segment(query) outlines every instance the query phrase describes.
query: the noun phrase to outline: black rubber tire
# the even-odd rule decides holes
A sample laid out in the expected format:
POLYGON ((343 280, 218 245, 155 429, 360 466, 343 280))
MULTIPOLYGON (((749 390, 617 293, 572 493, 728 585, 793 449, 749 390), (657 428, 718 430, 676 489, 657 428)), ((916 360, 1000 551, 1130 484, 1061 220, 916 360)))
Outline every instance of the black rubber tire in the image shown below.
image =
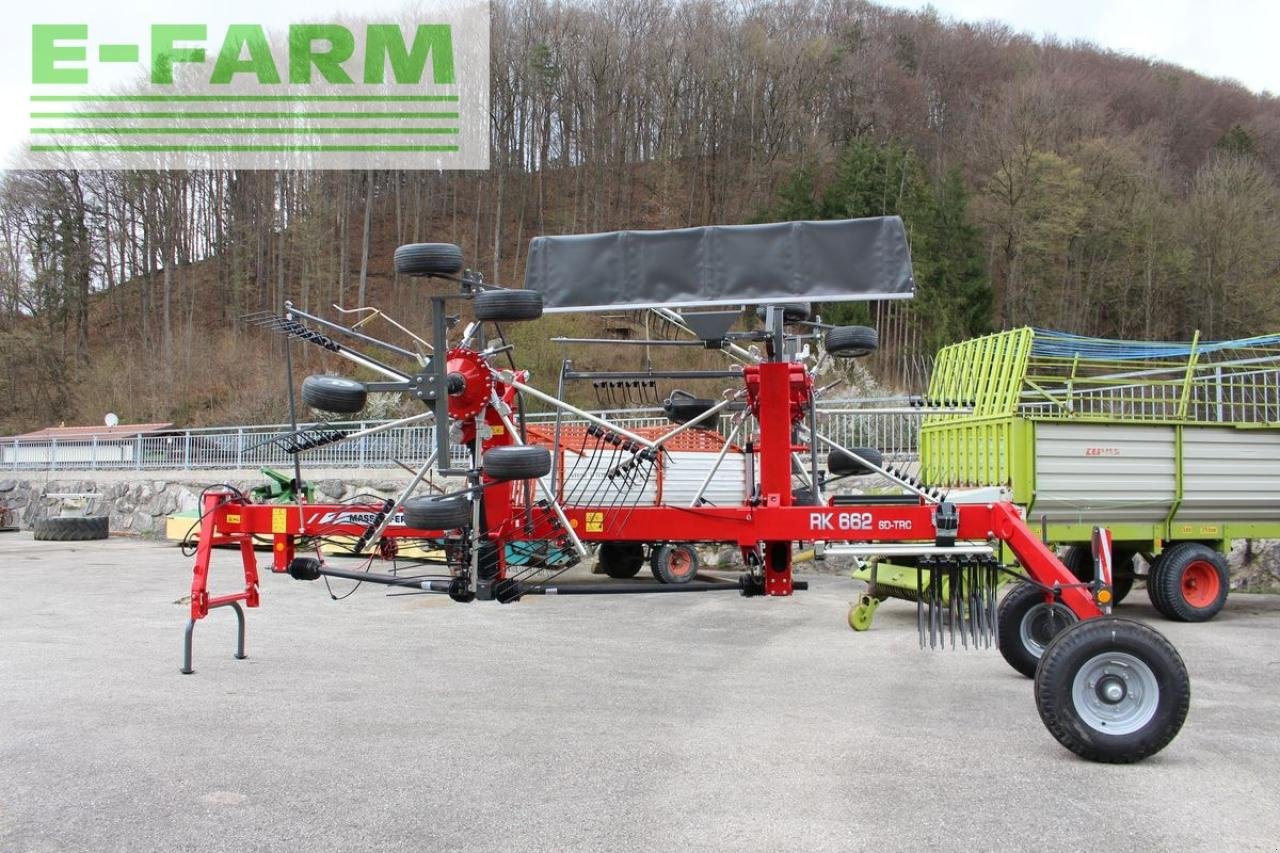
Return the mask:
POLYGON ((482 465, 484 473, 494 480, 499 481, 525 480, 543 477, 550 473, 552 463, 550 451, 544 447, 528 445, 524 446, 512 445, 492 448, 483 455, 482 465))
POLYGON ((1190 703, 1190 684, 1186 667, 1175 648, 1158 631, 1128 619, 1106 616, 1082 621, 1061 632, 1045 651, 1035 678, 1036 706, 1046 727, 1063 746, 1087 760, 1110 763, 1133 763, 1160 751, 1177 735, 1185 719, 1190 703), (1116 734, 1109 733, 1104 715, 1112 707, 1123 711, 1130 696, 1141 706, 1151 701, 1151 716, 1146 721, 1113 719, 1114 726, 1134 727, 1132 731, 1116 734), (1093 703, 1102 713, 1081 707, 1073 687, 1078 675, 1085 680, 1093 671, 1101 675, 1093 703), (1108 702, 1101 697, 1101 682, 1109 679, 1112 684, 1122 685, 1126 695, 1118 701, 1108 702), (1139 682, 1139 669, 1118 656, 1126 655, 1147 668, 1156 697, 1139 682))
POLYGON ((765 305, 759 305, 756 309, 757 317, 762 321, 766 320, 768 306, 782 310, 784 323, 804 322, 810 320, 813 314, 811 304, 806 302, 787 302, 785 303, 776 303, 771 306, 765 305))
MULTIPOLYGON (((684 424, 702 415, 715 406, 717 401, 705 398, 668 398, 663 402, 663 407, 669 420, 676 424, 684 424)), ((714 418, 708 418, 697 425, 712 428, 716 423, 714 418)))
POLYGON ((658 581, 665 584, 679 585, 687 583, 696 578, 700 565, 700 559, 696 550, 692 545, 685 543, 669 543, 653 549, 650 560, 651 572, 658 581))
POLYGON ((621 579, 634 577, 640 570, 644 563, 644 548, 642 544, 633 542, 606 542, 601 544, 597 552, 598 567, 610 578, 621 579))
POLYGON ((490 290, 477 293, 473 302, 474 311, 476 319, 482 321, 505 322, 539 319, 543 312, 543 298, 541 292, 530 290, 490 290))
POLYGON ((869 355, 878 348, 878 333, 874 328, 859 326, 844 326, 831 329, 824 336, 824 347, 826 352, 834 357, 853 358, 869 355))
POLYGON ((305 379, 301 387, 301 396, 304 403, 311 408, 324 412, 343 414, 352 414, 360 412, 365 406, 367 401, 367 391, 363 383, 343 377, 323 375, 312 375, 305 379))
MULTIPOLYGON (((1133 561, 1138 552, 1134 550, 1116 548, 1113 544, 1112 551, 1112 583, 1113 605, 1119 605, 1131 591, 1135 581, 1133 561)), ((1091 546, 1076 545, 1069 547, 1061 558, 1063 563, 1079 581, 1089 582, 1094 579, 1095 569, 1091 546)))
POLYGON ((1207 545, 1194 542, 1184 542, 1173 546, 1164 552, 1151 567, 1147 583, 1149 595, 1157 610, 1171 620, 1186 622, 1202 622, 1210 620, 1220 612, 1229 594, 1229 570, 1224 556, 1207 545), (1200 575, 1211 574, 1217 586, 1216 594, 1204 604, 1193 603, 1188 597, 1188 585, 1194 581, 1186 575, 1194 564, 1200 575))
POLYGON ((406 500, 403 506, 405 523, 408 527, 431 531, 440 530, 454 530, 469 527, 472 520, 472 504, 464 497, 451 497, 421 496, 406 500))
POLYGON ((1013 669, 1029 678, 1033 678, 1044 652, 1060 632, 1077 620, 1074 614, 1062 604, 1050 605, 1039 588, 1028 582, 1017 582, 999 604, 997 615, 997 645, 1002 656, 1013 669))
POLYGON ((404 245, 396 249, 394 255, 395 271, 400 274, 415 276, 444 275, 455 275, 463 269, 463 252, 457 245, 442 243, 417 243, 404 245))
MULTIPOLYGON (((843 450, 831 450, 827 458, 827 470, 833 476, 858 476, 876 473, 873 469, 843 450)), ((851 448, 852 451, 878 467, 884 468, 883 457, 880 451, 868 448, 851 448)))
POLYGON ((40 541, 89 541, 107 539, 109 532, 109 516, 63 517, 59 516, 40 519, 33 522, 32 527, 33 539, 40 541))

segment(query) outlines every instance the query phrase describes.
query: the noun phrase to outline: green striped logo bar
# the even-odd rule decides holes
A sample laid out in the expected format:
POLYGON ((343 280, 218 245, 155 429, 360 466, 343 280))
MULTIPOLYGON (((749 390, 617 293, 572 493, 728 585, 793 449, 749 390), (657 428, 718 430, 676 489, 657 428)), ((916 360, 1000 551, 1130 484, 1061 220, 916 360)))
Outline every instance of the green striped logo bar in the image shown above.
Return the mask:
POLYGON ((204 21, 129 24, 135 39, 122 39, 120 22, 109 26, 85 12, 86 23, 30 23, 31 90, 22 115, 11 117, 26 130, 16 166, 20 168, 485 169, 489 158, 489 11, 487 3, 417 5, 400 12, 357 20, 335 9, 323 22, 264 24, 204 21))

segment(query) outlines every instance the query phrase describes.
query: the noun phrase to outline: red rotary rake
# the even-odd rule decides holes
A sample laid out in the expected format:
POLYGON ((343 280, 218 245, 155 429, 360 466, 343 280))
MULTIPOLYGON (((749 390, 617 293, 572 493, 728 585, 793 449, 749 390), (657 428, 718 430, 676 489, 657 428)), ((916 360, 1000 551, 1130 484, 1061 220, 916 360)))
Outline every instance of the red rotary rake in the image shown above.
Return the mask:
POLYGON ((312 408, 347 416, 363 409, 369 393, 396 392, 423 402, 425 412, 358 431, 317 422, 274 441, 296 459, 316 447, 367 438, 400 426, 434 422, 436 444, 395 499, 337 504, 258 504, 226 486, 204 493, 182 672, 191 672, 193 627, 216 607, 232 607, 240 623, 237 657, 244 657, 244 607, 260 605, 254 538, 270 537, 273 571, 304 580, 344 578, 470 601, 514 602, 525 596, 733 591, 745 596, 789 596, 807 586, 792 576, 793 544, 812 541, 839 553, 911 555, 932 580, 917 591, 921 645, 1000 646, 1008 662, 1036 680, 1036 702, 1045 725, 1063 745, 1088 759, 1128 763, 1157 752, 1176 736, 1188 710, 1189 682, 1184 664, 1170 643, 1148 626, 1109 615, 1110 575, 1103 564, 1092 583, 1081 583, 1033 533, 1012 503, 958 503, 883 462, 875 451, 843 447, 817 431, 815 377, 831 358, 857 357, 876 347, 874 329, 830 326, 810 318, 809 305, 784 301, 807 292, 826 300, 910 295, 909 259, 898 219, 733 228, 685 230, 534 240, 526 290, 494 288, 463 266, 460 249, 446 244, 413 244, 396 251, 397 272, 455 282, 457 291, 432 297, 432 331, 407 349, 347 326, 287 306, 283 316, 257 316, 254 321, 352 362, 376 380, 311 375, 301 386, 302 401, 312 408), (532 387, 502 335, 502 324, 538 318, 546 310, 592 310, 619 302, 656 313, 690 339, 644 341, 645 345, 697 345, 725 352, 727 370, 596 374, 576 372, 566 361, 557 395, 532 387), (650 383, 655 379, 722 379, 732 382, 718 402, 674 393, 667 403, 671 426, 631 430, 562 401, 567 380, 650 383), (734 580, 690 580, 688 543, 728 544, 740 551, 745 570, 734 580), (654 561, 655 582, 620 584, 556 581, 594 549, 623 575, 637 570, 648 548, 654 561), (211 560, 216 545, 238 545, 245 577, 243 590, 216 596, 207 591, 211 560), (874 473, 899 489, 897 494, 825 496, 836 475, 874 473), (370 561, 363 572, 340 569, 306 547, 337 536, 370 561), (374 558, 392 558, 408 543, 428 551, 424 575, 372 570, 374 558), (469 300, 476 318, 450 341, 452 300, 469 300), (555 409, 556 422, 534 426, 521 415, 529 398, 555 409), (731 332, 744 304, 759 304, 763 330, 731 332), (728 295, 704 297, 699 305, 732 305, 731 310, 674 311, 698 288, 728 295), (667 298, 675 268, 698 269, 681 282, 687 297, 667 298), (582 260, 602 253, 613 262, 580 276, 582 260), (452 491, 428 492, 431 471, 457 484, 452 491), (1018 584, 998 607, 996 588, 1011 577, 1018 584), (554 288, 572 276, 576 303, 554 288), (724 414, 730 419, 727 438, 713 430, 724 414), (843 295, 839 280, 856 278, 874 268, 843 295), (1012 554, 1018 566, 1001 565, 1000 554, 1012 554), (869 244, 859 236, 879 228, 869 244))

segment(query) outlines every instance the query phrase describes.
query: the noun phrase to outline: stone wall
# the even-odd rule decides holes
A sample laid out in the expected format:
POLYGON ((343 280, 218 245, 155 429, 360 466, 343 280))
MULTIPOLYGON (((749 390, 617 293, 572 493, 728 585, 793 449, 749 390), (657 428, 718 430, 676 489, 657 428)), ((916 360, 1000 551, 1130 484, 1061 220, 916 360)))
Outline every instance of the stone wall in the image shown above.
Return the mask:
MULTIPOLYGON (((251 471, 191 472, 127 472, 115 472, 54 474, 47 478, 34 479, 0 478, 0 502, 17 511, 21 528, 28 529, 35 520, 62 512, 62 501, 45 495, 92 492, 99 496, 89 513, 95 515, 110 514, 110 533, 162 539, 165 534, 166 518, 170 513, 198 508, 200 492, 209 486, 226 483, 246 492, 266 481, 260 473, 251 471)), ((394 497, 412 478, 407 472, 388 470, 371 477, 368 472, 331 470, 309 472, 318 500, 329 502, 348 500, 362 494, 372 495, 379 499, 394 497)))

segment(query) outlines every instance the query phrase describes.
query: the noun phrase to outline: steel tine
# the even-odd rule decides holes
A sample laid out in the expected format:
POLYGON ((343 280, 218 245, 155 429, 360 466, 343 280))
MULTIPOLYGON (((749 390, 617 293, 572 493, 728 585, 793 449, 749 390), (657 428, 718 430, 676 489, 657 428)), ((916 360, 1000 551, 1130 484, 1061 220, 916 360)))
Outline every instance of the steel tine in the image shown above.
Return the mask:
POLYGON ((922 580, 923 574, 923 561, 918 559, 916 567, 916 583, 917 623, 919 638, 919 644, 922 650, 925 646, 924 605, 923 606, 924 593, 922 580))

